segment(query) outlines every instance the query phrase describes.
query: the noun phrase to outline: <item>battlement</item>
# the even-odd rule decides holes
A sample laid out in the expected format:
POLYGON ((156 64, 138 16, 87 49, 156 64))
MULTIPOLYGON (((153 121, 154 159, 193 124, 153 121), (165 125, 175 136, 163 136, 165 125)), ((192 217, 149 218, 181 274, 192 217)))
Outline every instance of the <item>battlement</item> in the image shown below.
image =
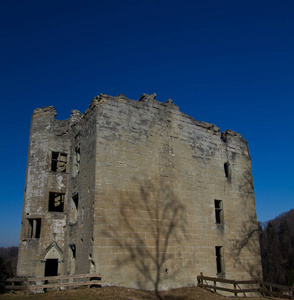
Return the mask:
MULTIPOLYGON (((220 134, 221 139, 225 142, 227 141, 227 137, 243 139, 243 141, 247 143, 247 141, 238 133, 229 129, 221 132, 219 127, 214 124, 196 120, 192 117, 180 111, 178 106, 172 102, 174 100, 169 99, 165 102, 161 102, 155 99, 157 95, 155 93, 151 95, 146 94, 142 94, 139 100, 131 100, 121 93, 117 96, 112 96, 101 93, 97 96, 93 98, 88 108, 83 115, 79 110, 72 110, 70 120, 71 124, 75 124, 81 122, 86 118, 98 107, 103 107, 104 103, 121 103, 137 108, 135 109, 149 110, 153 108, 159 110, 168 110, 170 113, 179 114, 188 119, 195 125, 205 129, 215 134, 220 134)), ((56 118, 57 113, 53 105, 46 107, 38 108, 34 110, 33 115, 47 113, 52 113, 56 118)))

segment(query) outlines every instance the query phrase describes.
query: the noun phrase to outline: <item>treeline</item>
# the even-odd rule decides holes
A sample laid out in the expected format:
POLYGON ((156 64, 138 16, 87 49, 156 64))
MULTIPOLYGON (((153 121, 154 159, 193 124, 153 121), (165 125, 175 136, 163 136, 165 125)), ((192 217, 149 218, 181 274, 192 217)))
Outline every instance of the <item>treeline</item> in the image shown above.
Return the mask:
POLYGON ((6 248, 0 247, 0 288, 3 288, 6 280, 7 278, 12 277, 16 274, 17 261, 18 253, 18 247, 10 247, 6 248))
POLYGON ((264 227, 260 226, 260 239, 261 255, 263 271, 263 277, 264 281, 291 286, 294 284, 294 209, 281 215, 267 223, 264 227))

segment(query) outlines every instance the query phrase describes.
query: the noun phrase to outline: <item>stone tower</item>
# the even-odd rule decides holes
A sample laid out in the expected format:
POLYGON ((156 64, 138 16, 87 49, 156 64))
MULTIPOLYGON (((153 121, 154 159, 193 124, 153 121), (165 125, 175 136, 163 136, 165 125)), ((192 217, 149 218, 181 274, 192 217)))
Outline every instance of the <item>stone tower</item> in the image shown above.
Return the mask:
POLYGON ((158 102, 153 95, 142 95, 139 101, 130 100, 122 95, 113 97, 102 94, 93 99, 84 115, 78 111, 73 111, 69 120, 55 120, 56 112, 52 106, 35 110, 32 117, 20 240, 18 271, 18 276, 43 276, 91 273, 100 272, 105 284, 151 289, 155 286, 162 289, 196 284, 196 277, 201 272, 205 275, 233 279, 249 279, 261 276, 261 267, 250 154, 246 140, 236 132, 229 130, 222 132, 215 125, 197 121, 185 114, 170 100, 165 103, 158 102))

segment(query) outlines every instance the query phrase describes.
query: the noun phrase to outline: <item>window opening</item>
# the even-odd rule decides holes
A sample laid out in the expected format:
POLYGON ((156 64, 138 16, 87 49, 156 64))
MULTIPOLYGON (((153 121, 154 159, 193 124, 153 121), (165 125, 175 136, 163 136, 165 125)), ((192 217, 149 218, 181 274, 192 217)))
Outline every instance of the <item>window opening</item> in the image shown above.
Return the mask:
POLYGON ((223 254, 223 247, 221 246, 217 246, 215 247, 216 257, 216 261, 217 273, 223 273, 224 271, 223 254))
POLYGON ((231 164, 228 162, 227 161, 224 165, 224 169, 225 175, 228 181, 230 182, 231 180, 231 164))
POLYGON ((35 218, 37 219, 28 219, 29 225, 29 238, 40 238, 41 226, 41 219, 39 218, 35 218))
POLYGON ((70 244, 70 248, 72 252, 72 258, 75 259, 76 259, 76 245, 74 244, 70 244))
POLYGON ((69 245, 71 257, 70 258, 70 274, 75 274, 76 262, 76 246, 75 244, 71 244, 69 245))
POLYGON ((58 152, 52 152, 51 170, 55 172, 66 172, 67 154, 58 152))
POLYGON ((48 210, 52 212, 63 212, 64 210, 64 202, 65 194, 61 193, 56 193, 50 192, 49 195, 49 205, 48 210))
POLYGON ((216 223, 218 224, 222 224, 224 222, 223 209, 223 204, 222 200, 214 200, 215 206, 215 215, 216 223))
POLYGON ((45 277, 50 276, 57 276, 58 274, 58 259, 47 259, 45 263, 45 277))

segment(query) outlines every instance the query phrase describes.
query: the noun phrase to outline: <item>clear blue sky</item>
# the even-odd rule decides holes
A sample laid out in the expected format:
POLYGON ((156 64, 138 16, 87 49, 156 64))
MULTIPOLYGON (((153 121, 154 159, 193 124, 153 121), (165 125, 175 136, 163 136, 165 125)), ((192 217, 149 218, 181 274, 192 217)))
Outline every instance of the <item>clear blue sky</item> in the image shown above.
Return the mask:
POLYGON ((31 114, 36 107, 54 105, 58 113, 57 119, 69 118, 71 109, 77 109, 84 113, 93 97, 101 93, 112 95, 124 94, 131 99, 138 99, 142 93, 157 93, 157 100, 164 101, 171 97, 182 111, 201 121, 214 123, 223 131, 229 128, 238 132, 248 141, 251 151, 258 220, 265 221, 293 208, 294 192, 294 117, 294 0, 189 0, 135 0, 85 0, 81 1, 71 0, 0 0, 0 59, 1 143, 0 246, 18 246, 31 114))

